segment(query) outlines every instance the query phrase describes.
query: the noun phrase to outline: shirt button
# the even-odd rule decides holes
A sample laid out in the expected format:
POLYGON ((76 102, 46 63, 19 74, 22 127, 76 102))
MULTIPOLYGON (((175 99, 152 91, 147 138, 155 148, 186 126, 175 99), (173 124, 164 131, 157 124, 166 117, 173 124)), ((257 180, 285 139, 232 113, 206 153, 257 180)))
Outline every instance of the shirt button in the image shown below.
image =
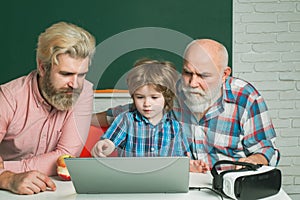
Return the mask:
POLYGON ((149 149, 153 152, 154 151, 154 147, 152 147, 149 149))

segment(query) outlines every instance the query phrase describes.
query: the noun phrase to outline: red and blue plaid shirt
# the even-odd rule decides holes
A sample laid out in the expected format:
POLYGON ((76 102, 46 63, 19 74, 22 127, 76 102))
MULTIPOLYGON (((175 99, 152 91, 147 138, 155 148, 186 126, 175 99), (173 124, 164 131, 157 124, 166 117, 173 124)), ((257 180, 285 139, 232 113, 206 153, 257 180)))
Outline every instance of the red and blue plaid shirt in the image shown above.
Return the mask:
MULTIPOLYGON (((279 160, 279 152, 275 147, 274 143, 276 135, 273 125, 267 111, 267 107, 264 100, 257 90, 249 83, 243 80, 233 77, 229 77, 223 85, 223 95, 217 101, 199 121, 196 118, 184 103, 184 96, 181 91, 177 91, 178 97, 174 104, 173 110, 173 114, 177 120, 183 122, 184 131, 188 136, 191 146, 191 152, 193 152, 194 159, 201 159, 208 163, 211 168, 219 160, 234 160, 254 154, 258 153, 264 155, 271 165, 276 166, 279 160)), ((182 84, 179 80, 178 84, 182 84)))
MULTIPOLYGON (((264 100, 257 90, 249 83, 240 79, 229 76, 223 85, 223 96, 217 100, 217 101, 199 121, 184 103, 184 96, 181 91, 177 91, 177 99, 175 100, 172 113, 176 119, 182 123, 183 127, 183 131, 188 137, 191 151, 194 159, 201 159, 210 165, 210 169, 219 160, 235 160, 258 153, 264 155, 271 166, 276 166, 279 161, 279 151, 275 146, 276 134, 264 100)), ((115 107, 107 111, 107 116, 116 116, 121 112, 128 110, 129 105, 115 107)), ((179 80, 178 84, 182 84, 179 80)))

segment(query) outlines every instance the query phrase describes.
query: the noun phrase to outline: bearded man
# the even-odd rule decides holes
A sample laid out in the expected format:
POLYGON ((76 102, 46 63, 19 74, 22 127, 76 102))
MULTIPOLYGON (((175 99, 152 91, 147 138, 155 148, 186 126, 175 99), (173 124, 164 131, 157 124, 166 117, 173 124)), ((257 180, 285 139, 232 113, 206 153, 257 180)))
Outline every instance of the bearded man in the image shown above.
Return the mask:
POLYGON ((0 188, 6 190, 19 194, 32 194, 44 191, 48 188, 55 190, 55 183, 47 176, 56 175, 56 162, 57 158, 64 154, 68 154, 78 156, 83 148, 89 130, 92 110, 93 96, 92 84, 85 79, 90 63, 95 51, 95 38, 88 32, 82 28, 70 23, 60 22, 48 27, 44 32, 40 34, 38 41, 36 58, 37 62, 37 70, 33 71, 29 75, 18 78, 0 86, 0 188))
POLYGON ((276 134, 264 100, 257 90, 249 83, 241 79, 230 76, 232 70, 228 65, 228 53, 225 47, 218 42, 210 39, 200 39, 192 42, 187 46, 184 55, 184 64, 181 78, 177 84, 177 99, 173 111, 175 118, 184 123, 186 134, 189 134, 192 156, 196 160, 202 160, 208 164, 210 169, 219 160, 229 160, 276 166, 279 160, 279 151, 275 146, 276 134))

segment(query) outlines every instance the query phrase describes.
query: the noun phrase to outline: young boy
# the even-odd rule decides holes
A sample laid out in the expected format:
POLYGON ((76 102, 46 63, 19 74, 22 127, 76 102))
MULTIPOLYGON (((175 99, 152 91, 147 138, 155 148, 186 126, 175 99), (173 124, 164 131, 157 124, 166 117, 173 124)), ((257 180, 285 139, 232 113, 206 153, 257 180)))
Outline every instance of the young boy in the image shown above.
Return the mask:
POLYGON ((186 156, 190 151, 186 135, 182 133, 182 128, 180 123, 170 116, 169 110, 172 110, 175 93, 175 87, 178 76, 174 66, 169 62, 161 62, 154 60, 142 60, 137 63, 133 69, 129 71, 127 78, 127 83, 130 94, 133 100, 133 108, 129 111, 118 115, 100 140, 96 143, 91 152, 94 157, 105 157, 112 153, 117 147, 119 156, 125 156, 142 157, 147 156, 151 157, 160 156, 186 156))

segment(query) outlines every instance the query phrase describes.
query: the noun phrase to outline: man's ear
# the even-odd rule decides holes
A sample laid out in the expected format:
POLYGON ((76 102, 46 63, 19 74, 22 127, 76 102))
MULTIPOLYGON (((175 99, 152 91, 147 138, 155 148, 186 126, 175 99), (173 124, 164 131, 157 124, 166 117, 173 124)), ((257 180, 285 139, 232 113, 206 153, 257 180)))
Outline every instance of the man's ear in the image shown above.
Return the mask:
POLYGON ((223 73, 222 80, 223 84, 225 82, 228 76, 230 76, 231 72, 231 68, 228 66, 227 66, 224 71, 223 73))
POLYGON ((41 60, 38 59, 37 62, 37 66, 39 74, 39 75, 43 77, 45 74, 45 70, 46 70, 44 65, 41 60))

